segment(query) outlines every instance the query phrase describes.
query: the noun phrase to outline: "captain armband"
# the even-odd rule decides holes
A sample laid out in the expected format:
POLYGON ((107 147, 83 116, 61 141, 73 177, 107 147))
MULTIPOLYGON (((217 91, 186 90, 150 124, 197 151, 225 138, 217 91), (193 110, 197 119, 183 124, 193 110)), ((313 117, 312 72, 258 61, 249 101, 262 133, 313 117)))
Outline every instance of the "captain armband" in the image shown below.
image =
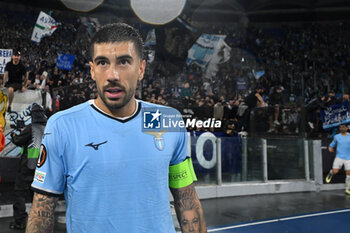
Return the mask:
POLYGON ((182 188, 187 186, 193 183, 193 181, 197 181, 197 178, 195 174, 192 162, 192 159, 188 157, 183 162, 176 165, 173 165, 169 167, 169 187, 172 188, 182 188))

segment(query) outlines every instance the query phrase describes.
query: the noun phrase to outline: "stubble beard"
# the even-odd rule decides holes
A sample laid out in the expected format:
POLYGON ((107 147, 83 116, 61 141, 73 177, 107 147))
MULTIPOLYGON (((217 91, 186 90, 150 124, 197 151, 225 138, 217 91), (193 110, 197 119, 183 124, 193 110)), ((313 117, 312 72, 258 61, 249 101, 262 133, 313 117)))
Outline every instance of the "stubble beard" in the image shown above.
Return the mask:
POLYGON ((123 89, 124 93, 125 93, 125 97, 120 98, 122 99, 121 102, 115 102, 115 100, 109 100, 104 94, 104 90, 98 89, 98 92, 99 96, 106 107, 112 112, 116 112, 118 111, 129 103, 133 97, 135 93, 135 90, 129 89, 127 90, 123 89))

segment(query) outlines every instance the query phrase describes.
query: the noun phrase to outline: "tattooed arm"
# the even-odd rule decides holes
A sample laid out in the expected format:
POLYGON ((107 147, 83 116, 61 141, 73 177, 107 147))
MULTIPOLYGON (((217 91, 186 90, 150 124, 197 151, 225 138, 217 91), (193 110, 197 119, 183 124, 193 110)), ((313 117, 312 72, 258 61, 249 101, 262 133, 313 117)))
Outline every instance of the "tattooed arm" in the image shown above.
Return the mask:
POLYGON ((54 210, 56 206, 58 199, 58 197, 52 197, 45 195, 37 193, 34 194, 33 202, 28 219, 27 227, 25 232, 28 233, 49 233, 53 232, 54 220, 54 210))
POLYGON ((196 193, 193 182, 192 184, 186 187, 177 189, 173 188, 170 189, 174 199, 174 204, 178 220, 180 224, 183 233, 193 232, 198 233, 207 233, 206 225, 202 208, 200 201, 196 193))

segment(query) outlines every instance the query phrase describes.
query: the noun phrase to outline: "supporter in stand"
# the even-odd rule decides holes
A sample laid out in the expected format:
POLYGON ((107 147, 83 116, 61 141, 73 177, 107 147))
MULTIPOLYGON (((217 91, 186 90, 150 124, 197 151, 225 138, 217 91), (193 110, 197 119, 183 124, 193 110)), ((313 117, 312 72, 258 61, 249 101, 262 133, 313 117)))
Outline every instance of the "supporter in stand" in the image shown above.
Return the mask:
POLYGON ((256 107, 263 107, 265 106, 265 102, 262 97, 262 93, 264 92, 264 88, 262 86, 258 86, 257 88, 244 99, 244 104, 246 107, 243 117, 243 127, 246 132, 249 127, 249 121, 251 113, 252 110, 256 107))
POLYGON ((280 125, 279 118, 280 112, 280 108, 283 104, 282 94, 281 93, 282 89, 281 86, 275 86, 273 92, 269 97, 268 102, 269 119, 269 123, 270 129, 266 132, 270 133, 274 131, 275 131, 275 127, 277 127, 280 125))
POLYGON ((213 110, 213 118, 217 119, 218 120, 222 120, 224 115, 224 107, 222 103, 222 101, 219 101, 214 105, 213 110))
POLYGON ((235 118, 238 110, 239 102, 240 101, 231 99, 224 105, 224 117, 223 115, 224 120, 231 120, 235 118))
POLYGON ((335 91, 334 90, 330 90, 328 93, 328 97, 324 97, 323 101, 323 105, 326 106, 334 105, 339 103, 340 101, 336 99, 335 95, 335 91))
MULTIPOLYGON (((150 68, 148 67, 142 91, 149 89, 148 94, 142 94, 142 99, 150 100, 154 92, 153 102, 166 102, 175 107, 182 107, 178 98, 186 96, 190 99, 196 99, 191 108, 196 112, 202 106, 205 110, 201 117, 212 116, 212 103, 205 100, 203 104, 195 98, 199 93, 203 98, 223 95, 225 101, 236 98, 239 93, 245 96, 250 92, 237 92, 236 87, 236 77, 244 77, 247 82, 247 89, 260 84, 267 90, 271 86, 284 84, 283 103, 298 104, 304 101, 308 103, 314 96, 324 96, 330 88, 335 88, 337 93, 347 92, 350 80, 345 77, 350 76, 347 66, 347 50, 350 46, 349 24, 342 22, 329 24, 309 23, 302 26, 286 25, 267 31, 261 26, 253 25, 246 30, 234 29, 224 26, 214 26, 207 29, 209 33, 218 33, 227 35, 226 41, 232 48, 243 49, 255 58, 246 57, 245 53, 231 56, 229 61, 219 65, 217 75, 210 81, 204 79, 203 75, 205 70, 195 64, 187 65, 178 65, 177 72, 170 72, 162 62, 156 59, 150 68), (266 73, 258 80, 254 79, 254 75, 248 69, 262 69, 266 73), (190 86, 189 90, 181 89, 187 82, 190 86), (304 91, 300 84, 304 78, 304 91), (337 43, 333 43, 334 38, 338 38, 337 43), (166 94, 160 94, 162 88, 166 94), (211 108, 210 112, 206 112, 209 106, 211 108), (244 63, 241 56, 245 57, 244 63), (162 95, 162 99, 157 98, 162 95)), ((36 17, 30 12, 20 12, 24 20, 15 19, 9 12, 1 15, 2 28, 0 40, 4 48, 15 48, 20 44, 22 50, 27 56, 21 59, 26 69, 31 71, 29 76, 34 86, 34 76, 48 70, 48 82, 53 98, 57 92, 52 88, 65 87, 75 84, 82 84, 90 79, 85 65, 87 62, 84 56, 88 50, 88 40, 84 39, 88 33, 76 16, 68 16, 53 12, 52 16, 62 23, 51 37, 44 37, 38 46, 29 40, 36 17), (76 54, 77 58, 71 71, 60 70, 56 68, 56 55, 58 51, 70 54, 76 54)), ((312 118, 308 117, 307 122, 311 133, 316 132, 316 124, 320 114, 313 114, 312 118)), ((330 99, 324 98, 324 106, 338 102, 329 92, 330 99)), ((60 102, 62 107, 71 103, 62 103, 71 99, 69 91, 65 91, 65 96, 60 102)), ((273 123, 276 119, 277 111, 273 109, 273 123)), ((178 54, 187 54, 187 52, 177 51, 178 54)), ((186 48, 182 45, 177 48, 180 50, 186 48)), ((88 92, 84 91, 85 97, 89 96, 88 92)), ((186 55, 181 59, 186 60, 186 55)), ((169 43, 173 44, 170 38, 169 43)), ((138 26, 143 27, 143 23, 138 26)))
POLYGON ((11 107, 14 96, 14 92, 18 90, 23 91, 25 90, 25 86, 27 82, 28 77, 28 73, 26 70, 25 66, 22 64, 21 59, 21 53, 22 52, 17 49, 16 48, 13 52, 11 61, 6 64, 4 78, 4 82, 6 87, 8 87, 9 99, 8 107, 7 111, 11 113, 11 107))

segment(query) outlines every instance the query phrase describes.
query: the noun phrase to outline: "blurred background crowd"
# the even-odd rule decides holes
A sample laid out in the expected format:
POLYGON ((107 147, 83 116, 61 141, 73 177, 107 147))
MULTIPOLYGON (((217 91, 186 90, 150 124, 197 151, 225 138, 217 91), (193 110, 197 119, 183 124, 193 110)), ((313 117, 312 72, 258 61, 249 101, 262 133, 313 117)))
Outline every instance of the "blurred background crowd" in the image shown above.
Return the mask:
MULTIPOLYGON (((146 75, 138 87, 137 98, 150 102, 175 107, 186 117, 204 120, 211 118, 222 120, 223 124, 220 129, 212 129, 192 128, 188 130, 207 130, 220 131, 227 135, 246 134, 267 134, 300 135, 310 137, 329 137, 334 132, 323 130, 319 111, 332 105, 349 100, 350 68, 349 64, 350 42, 350 24, 345 21, 335 21, 327 23, 311 22, 303 24, 266 26, 252 23, 245 27, 225 25, 211 25, 207 27, 201 27, 201 33, 224 35, 226 44, 231 47, 231 55, 227 61, 220 64, 215 75, 209 77, 199 65, 186 63, 187 53, 200 34, 189 30, 177 21, 162 27, 152 26, 136 22, 132 25, 140 30, 146 43, 150 30, 155 29, 156 43, 147 47, 145 56, 148 60, 146 75), (250 95, 256 96, 257 92, 263 101, 253 99, 250 95)), ((20 49, 22 56, 22 61, 29 73, 28 89, 44 88, 51 96, 51 106, 46 106, 49 114, 62 110, 96 97, 97 90, 90 76, 88 47, 91 29, 86 26, 78 15, 52 11, 51 14, 60 24, 52 36, 43 38, 39 44, 33 43, 30 38, 38 15, 38 10, 9 11, 3 6, 0 11, 0 40, 2 48, 20 49), (57 52, 76 55, 71 71, 56 68, 57 52), (42 75, 45 70, 48 74, 47 78, 42 75)), ((130 22, 120 17, 109 18, 108 22, 130 22)))

